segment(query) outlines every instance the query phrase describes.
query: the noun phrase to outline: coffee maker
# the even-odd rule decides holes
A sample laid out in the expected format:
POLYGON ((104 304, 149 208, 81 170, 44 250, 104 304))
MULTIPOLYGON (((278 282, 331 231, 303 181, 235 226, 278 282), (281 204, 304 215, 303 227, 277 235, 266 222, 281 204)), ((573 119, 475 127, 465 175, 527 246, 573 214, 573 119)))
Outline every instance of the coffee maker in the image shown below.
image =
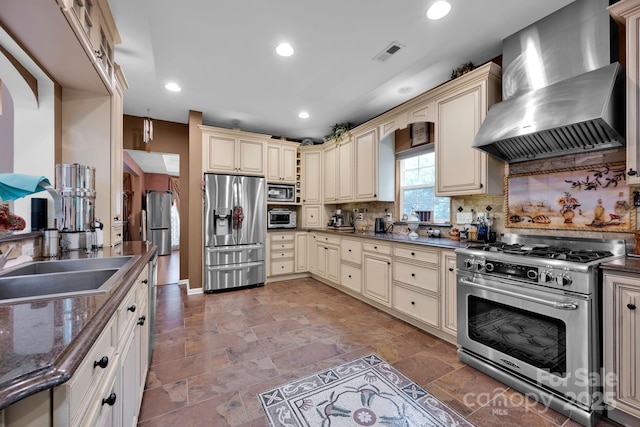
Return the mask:
POLYGON ((353 219, 352 212, 347 210, 337 209, 334 213, 335 220, 334 221, 334 227, 353 227, 353 219))

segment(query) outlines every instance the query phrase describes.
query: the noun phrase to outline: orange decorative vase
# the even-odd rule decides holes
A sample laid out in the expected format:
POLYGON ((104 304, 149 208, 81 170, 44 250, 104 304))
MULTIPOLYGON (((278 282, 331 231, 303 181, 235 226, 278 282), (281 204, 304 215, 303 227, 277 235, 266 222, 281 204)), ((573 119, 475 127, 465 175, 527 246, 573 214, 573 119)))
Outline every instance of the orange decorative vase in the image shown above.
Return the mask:
POLYGON ((564 223, 572 223, 572 219, 574 218, 575 214, 573 210, 569 209, 570 210, 565 210, 562 214, 562 215, 564 219, 564 223))

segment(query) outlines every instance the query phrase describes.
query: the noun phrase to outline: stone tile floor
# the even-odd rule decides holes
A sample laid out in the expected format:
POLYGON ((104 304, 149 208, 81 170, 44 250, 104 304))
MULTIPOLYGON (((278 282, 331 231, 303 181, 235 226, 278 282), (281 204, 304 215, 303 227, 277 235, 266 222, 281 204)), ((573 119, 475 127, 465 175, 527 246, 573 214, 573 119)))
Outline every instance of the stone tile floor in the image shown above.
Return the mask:
MULTIPOLYGON (((308 278, 267 284, 263 287, 216 294, 186 296, 186 287, 178 285, 158 286, 156 345, 141 406, 139 426, 218 426, 265 427, 267 423, 256 394, 262 391, 372 352, 376 353, 477 426, 554 426, 573 427, 579 425, 566 417, 526 398, 521 394, 459 361, 454 346, 313 279, 308 278)), ((600 421, 599 427, 614 425, 600 421)))

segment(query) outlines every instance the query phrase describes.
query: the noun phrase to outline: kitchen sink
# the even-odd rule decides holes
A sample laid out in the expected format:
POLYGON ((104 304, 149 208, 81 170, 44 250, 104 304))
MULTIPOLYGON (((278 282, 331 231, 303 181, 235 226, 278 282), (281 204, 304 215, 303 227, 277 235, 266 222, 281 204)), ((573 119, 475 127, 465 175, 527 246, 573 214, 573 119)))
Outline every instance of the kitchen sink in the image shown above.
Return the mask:
POLYGON ((51 298, 106 293, 114 284, 116 280, 110 280, 118 270, 118 268, 95 270, 15 276, 0 276, 0 304, 7 303, 15 303, 34 299, 51 298))
POLYGON ((0 278, 12 276, 37 275, 55 273, 80 271, 85 270, 114 269, 118 269, 122 267, 134 257, 132 256, 119 256, 121 257, 93 258, 31 262, 13 267, 0 272, 0 278))
POLYGON ((95 295, 107 293, 140 257, 136 256, 118 256, 120 257, 90 258, 31 262, 0 271, 0 305, 28 302, 33 300, 95 295))

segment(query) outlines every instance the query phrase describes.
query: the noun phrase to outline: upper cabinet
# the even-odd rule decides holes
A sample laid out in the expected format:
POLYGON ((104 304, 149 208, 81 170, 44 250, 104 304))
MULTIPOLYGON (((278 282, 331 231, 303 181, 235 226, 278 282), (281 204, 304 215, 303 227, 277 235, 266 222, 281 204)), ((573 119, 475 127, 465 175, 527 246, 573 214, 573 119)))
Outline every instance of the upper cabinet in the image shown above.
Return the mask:
POLYGON ((354 159, 353 140, 350 136, 346 136, 337 141, 325 143, 326 147, 324 153, 324 203, 343 203, 353 201, 353 171, 354 159))
POLYGON ((355 154, 354 164, 355 168, 355 201, 394 201, 395 192, 394 179, 394 167, 395 163, 393 139, 390 135, 379 142, 377 129, 375 127, 357 132, 353 137, 355 154))
POLYGON ((482 123, 490 106, 501 99, 501 68, 493 63, 489 63, 438 88, 435 92, 436 132, 435 150, 436 154, 436 194, 440 196, 450 196, 480 194, 502 194, 504 186, 504 163, 472 147, 472 142, 482 123))
POLYGON ((66 17, 81 41, 89 56, 93 58, 104 79, 108 86, 112 86, 115 82, 114 46, 120 43, 120 37, 112 15, 106 0, 58 0, 66 17))
POLYGON ((303 204, 322 204, 322 161, 323 149, 317 146, 300 146, 301 164, 301 192, 303 204))
POLYGON ((112 181, 111 196, 112 200, 111 205, 113 217, 116 221, 120 219, 127 220, 127 218, 122 218, 123 192, 123 180, 115 178, 123 176, 123 103, 124 91, 128 88, 128 84, 121 68, 116 64, 114 68, 114 92, 111 100, 112 114, 112 118, 111 123, 112 127, 111 144, 111 171, 112 181))
POLYGON ((640 0, 622 0, 609 7, 610 13, 617 22, 626 27, 626 63, 627 79, 626 126, 626 159, 628 171, 627 176, 627 184, 632 185, 640 184, 640 175, 639 171, 640 165, 640 110, 637 105, 640 100, 640 0))
POLYGON ((299 144, 294 142, 273 140, 269 140, 267 147, 267 170, 266 175, 267 181, 295 184, 297 180, 297 149, 299 144))
POLYGON ((265 176, 265 154, 267 142, 271 136, 240 131, 204 126, 200 126, 202 133, 202 144, 203 172, 226 173, 265 176))

